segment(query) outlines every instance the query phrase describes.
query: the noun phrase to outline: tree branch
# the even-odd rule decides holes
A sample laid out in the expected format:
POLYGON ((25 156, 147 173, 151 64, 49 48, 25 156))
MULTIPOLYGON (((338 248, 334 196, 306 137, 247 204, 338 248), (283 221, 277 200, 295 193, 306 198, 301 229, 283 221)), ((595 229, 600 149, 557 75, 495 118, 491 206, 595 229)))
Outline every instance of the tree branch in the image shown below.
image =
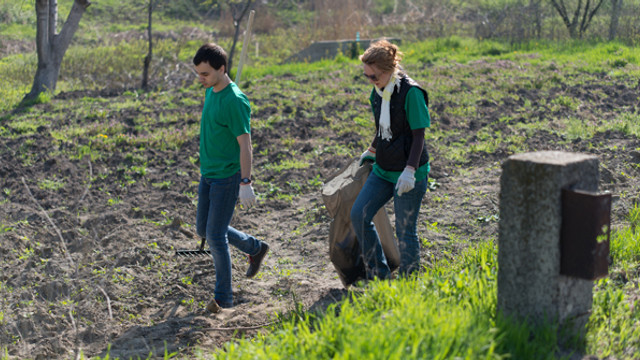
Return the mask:
POLYGON ((589 12, 589 7, 590 9, 591 4, 590 0, 587 0, 585 8, 580 25, 579 30, 579 35, 581 39, 584 30, 586 29, 585 24, 586 23, 589 12))
POLYGON ((586 31, 587 28, 591 22, 594 16, 601 6, 603 4, 604 0, 600 0, 599 2, 590 14, 585 25, 584 29, 582 29, 582 31, 586 31))
POLYGON ((57 9, 57 0, 49 0, 48 11, 48 18, 49 20, 48 25, 48 29, 49 43, 52 44, 57 31, 58 10, 57 9))
POLYGON ((112 310, 111 306, 111 302, 109 297, 103 288, 99 286, 96 287, 101 291, 104 296, 106 300, 108 309, 109 317, 110 320, 113 320, 112 310))
POLYGON ((210 331, 239 331, 250 330, 254 330, 266 327, 274 324, 277 322, 272 322, 264 324, 254 326, 238 327, 210 327, 197 329, 193 329, 191 330, 210 331))
POLYGON ((253 0, 247 0, 243 9, 241 12, 239 17, 236 17, 235 7, 232 6, 232 15, 235 29, 233 43, 229 54, 228 63, 228 69, 226 69, 227 74, 229 74, 232 67, 233 62, 233 58, 237 41, 239 34, 240 22, 250 7, 253 0))
POLYGON ((75 0, 71 10, 62 28, 60 34, 56 35, 54 45, 56 49, 55 55, 56 57, 56 63, 61 63, 63 57, 73 37, 79 26, 79 23, 84 12, 91 4, 91 2, 87 0, 75 0))
POLYGON ((551 3, 558 12, 565 25, 568 29, 571 27, 570 21, 567 15, 566 9, 562 0, 560 0, 559 4, 556 0, 551 0, 551 3))
POLYGON ((50 44, 49 30, 50 30, 48 23, 49 19, 49 10, 47 4, 47 0, 37 0, 36 3, 37 30, 36 35, 36 40, 38 56, 38 61, 43 63, 43 59, 49 59, 51 49, 50 44))
POLYGON ((75 267, 74 263, 70 255, 68 250, 64 239, 59 228, 55 224, 41 205, 37 201, 30 190, 25 181, 24 177, 21 177, 22 182, 27 191, 28 194, 32 200, 36 205, 42 212, 50 224, 54 229, 58 236, 61 242, 61 246, 63 251, 70 263, 72 267, 75 267))
POLYGON ((572 21, 572 25, 574 25, 577 23, 577 19, 579 19, 580 11, 581 13, 582 4, 582 0, 578 0, 578 4, 574 13, 572 21))
POLYGON ((235 23, 241 21, 244 16, 248 10, 251 4, 252 0, 248 0, 241 12, 239 18, 238 16, 236 19, 235 12, 233 9, 232 11, 234 14, 233 18, 235 23))
POLYGON ((92 165, 89 157, 88 161, 89 171, 89 177, 87 183, 87 185, 82 195, 74 207, 74 212, 80 204, 84 199, 88 192, 91 185, 93 175, 92 174, 92 165))

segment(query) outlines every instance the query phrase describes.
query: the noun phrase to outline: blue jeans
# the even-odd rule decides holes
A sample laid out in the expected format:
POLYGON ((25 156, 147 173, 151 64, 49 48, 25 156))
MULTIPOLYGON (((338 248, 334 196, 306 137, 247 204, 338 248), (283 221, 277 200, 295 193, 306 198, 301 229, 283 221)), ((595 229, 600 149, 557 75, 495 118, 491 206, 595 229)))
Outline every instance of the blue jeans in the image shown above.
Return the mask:
POLYGON ((228 245, 230 244, 247 254, 252 255, 259 253, 261 243, 256 238, 239 231, 230 226, 231 221, 238 196, 240 179, 239 172, 230 177, 221 179, 200 178, 196 223, 197 234, 201 237, 205 237, 210 248, 215 267, 216 279, 214 295, 221 307, 233 307, 233 302, 231 264, 231 259, 228 245))
POLYGON ((350 214, 352 224, 359 242, 367 279, 372 279, 376 277, 380 279, 389 279, 390 271, 379 237, 372 220, 376 213, 392 198, 394 199, 395 222, 401 261, 399 268, 399 273, 404 276, 411 274, 419 269, 420 257, 420 248, 417 233, 417 221, 422 200, 426 192, 427 186, 427 178, 416 182, 414 189, 399 196, 395 190, 395 184, 381 178, 372 172, 368 178, 355 201, 350 214))

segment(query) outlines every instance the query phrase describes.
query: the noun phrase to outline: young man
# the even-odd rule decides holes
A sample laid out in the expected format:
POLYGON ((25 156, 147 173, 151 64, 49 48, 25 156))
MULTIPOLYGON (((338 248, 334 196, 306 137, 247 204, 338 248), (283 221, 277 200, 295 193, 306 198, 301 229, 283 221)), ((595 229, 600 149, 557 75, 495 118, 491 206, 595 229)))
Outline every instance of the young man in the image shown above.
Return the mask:
POLYGON ((247 208, 255 203, 255 195, 251 183, 252 150, 250 132, 250 104, 247 98, 227 74, 227 55, 223 48, 216 44, 210 43, 202 46, 192 59, 201 84, 205 87, 205 97, 200 126, 200 164, 201 174, 197 212, 196 229, 199 236, 206 238, 210 248, 216 272, 216 281, 213 300, 207 305, 207 310, 218 313, 221 308, 229 308, 233 306, 231 262, 228 243, 249 255, 249 267, 245 276, 250 278, 256 275, 269 248, 268 244, 229 226, 237 200, 247 208))

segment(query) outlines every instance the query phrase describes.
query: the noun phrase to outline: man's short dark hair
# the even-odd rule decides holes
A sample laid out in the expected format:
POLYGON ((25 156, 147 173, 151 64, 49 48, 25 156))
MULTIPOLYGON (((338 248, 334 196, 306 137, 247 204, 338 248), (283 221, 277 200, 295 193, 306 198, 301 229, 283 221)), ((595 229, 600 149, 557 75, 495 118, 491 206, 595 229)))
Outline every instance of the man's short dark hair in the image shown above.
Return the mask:
POLYGON ((229 68, 227 66, 228 56, 224 49, 220 46, 214 43, 209 43, 201 46, 196 53, 193 59, 193 62, 196 66, 203 62, 206 62, 212 67, 216 70, 219 70, 221 66, 225 65, 225 74, 229 68))

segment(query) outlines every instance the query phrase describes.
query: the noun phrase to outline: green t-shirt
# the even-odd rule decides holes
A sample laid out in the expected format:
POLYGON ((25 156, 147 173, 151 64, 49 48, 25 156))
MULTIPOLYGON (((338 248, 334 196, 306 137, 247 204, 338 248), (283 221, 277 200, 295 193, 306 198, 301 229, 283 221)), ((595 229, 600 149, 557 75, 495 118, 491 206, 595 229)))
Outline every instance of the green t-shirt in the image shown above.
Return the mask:
POLYGON ((200 165, 201 173, 204 177, 217 179, 229 177, 240 170, 240 148, 237 140, 238 136, 250 132, 250 119, 251 111, 249 99, 232 81, 227 87, 217 93, 211 88, 206 89, 205 97, 200 126, 200 165))
MULTIPOLYGON (((405 109, 408 121, 411 129, 430 128, 430 117, 428 109, 426 105, 422 91, 415 87, 411 87, 407 93, 405 101, 405 109)), ((373 170, 376 175, 390 182, 396 183, 402 171, 388 171, 384 170, 374 163, 373 170)), ((415 176, 416 181, 420 181, 427 177, 430 170, 430 164, 428 162, 416 169, 415 176)), ((372 105, 376 93, 374 88, 370 96, 370 102, 372 105)))

